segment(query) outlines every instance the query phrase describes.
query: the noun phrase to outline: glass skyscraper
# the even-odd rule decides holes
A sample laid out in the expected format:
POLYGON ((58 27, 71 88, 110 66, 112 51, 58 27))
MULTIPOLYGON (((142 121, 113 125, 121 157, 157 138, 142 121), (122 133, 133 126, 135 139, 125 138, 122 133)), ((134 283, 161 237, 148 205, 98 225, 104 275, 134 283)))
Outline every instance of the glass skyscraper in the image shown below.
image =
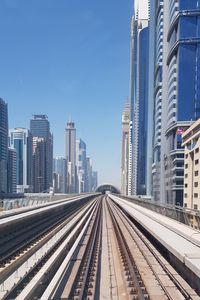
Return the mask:
POLYGON ((149 48, 149 31, 148 27, 149 19, 148 21, 149 13, 149 0, 140 1, 136 0, 134 3, 134 12, 131 25, 131 58, 130 91, 131 119, 130 123, 129 144, 129 166, 128 193, 129 195, 146 194, 147 168, 147 140, 148 118, 148 80, 149 48))
POLYGON ((31 192, 32 192, 32 137, 29 130, 24 128, 17 128, 9 130, 9 147, 10 147, 16 150, 16 173, 17 191, 18 193, 31 192))
POLYGON ((34 115, 30 122, 30 132, 31 130, 32 137, 39 138, 43 139, 45 155, 44 164, 44 177, 41 182, 44 182, 44 190, 47 192, 52 185, 53 167, 53 136, 51 132, 50 131, 50 124, 46 115, 34 115))
POLYGON ((4 101, 4 100, 0 98, 0 193, 7 193, 7 174, 8 156, 8 114, 7 105, 4 101))
POLYGON ((155 61, 155 87, 154 92, 155 96, 154 111, 154 140, 153 181, 153 196, 155 200, 159 200, 170 203, 182 205, 183 201, 184 161, 184 155, 182 147, 181 132, 187 129, 191 122, 200 117, 200 24, 200 2, 196 0, 158 0, 155 10, 156 30, 155 52, 156 56, 155 61))

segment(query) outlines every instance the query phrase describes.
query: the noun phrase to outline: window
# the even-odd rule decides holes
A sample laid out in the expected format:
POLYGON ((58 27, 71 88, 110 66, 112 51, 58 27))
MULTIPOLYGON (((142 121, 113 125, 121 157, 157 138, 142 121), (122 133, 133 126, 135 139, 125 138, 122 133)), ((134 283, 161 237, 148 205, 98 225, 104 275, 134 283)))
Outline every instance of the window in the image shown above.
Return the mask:
POLYGON ((185 158, 188 158, 188 154, 187 155, 186 153, 185 158))
POLYGON ((185 188, 189 187, 188 186, 188 184, 185 184, 185 188))
POLYGON ((198 198, 198 193, 194 193, 194 198, 198 198))
POLYGON ((194 185, 194 187, 198 187, 198 182, 195 182, 194 185))
POLYGON ((187 203, 186 204, 185 202, 184 207, 187 207, 187 203))
POLYGON ((187 198, 187 193, 185 193, 184 196, 184 198, 187 198))
POLYGON ((199 159, 196 159, 195 161, 195 165, 197 165, 199 163, 199 159))
POLYGON ((198 171, 195 171, 195 176, 198 176, 198 171))
POLYGON ((186 172, 185 177, 186 178, 188 178, 188 174, 186 172))
POLYGON ((187 169, 188 168, 188 164, 185 164, 185 168, 187 169))
POLYGON ((195 153, 199 153, 199 148, 196 148, 195 151, 195 153))
POLYGON ((196 209, 198 209, 198 205, 196 204, 194 204, 194 209, 198 210, 196 209))

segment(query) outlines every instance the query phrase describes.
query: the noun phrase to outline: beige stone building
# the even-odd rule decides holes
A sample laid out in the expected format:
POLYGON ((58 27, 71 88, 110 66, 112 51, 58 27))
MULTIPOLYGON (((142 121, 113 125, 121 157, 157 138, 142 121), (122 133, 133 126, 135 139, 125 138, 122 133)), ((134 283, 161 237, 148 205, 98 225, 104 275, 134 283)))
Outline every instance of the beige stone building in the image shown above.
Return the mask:
POLYGON ((199 119, 191 125, 182 135, 182 144, 185 149, 184 153, 185 157, 184 168, 184 207, 193 209, 200 210, 200 119, 199 119))

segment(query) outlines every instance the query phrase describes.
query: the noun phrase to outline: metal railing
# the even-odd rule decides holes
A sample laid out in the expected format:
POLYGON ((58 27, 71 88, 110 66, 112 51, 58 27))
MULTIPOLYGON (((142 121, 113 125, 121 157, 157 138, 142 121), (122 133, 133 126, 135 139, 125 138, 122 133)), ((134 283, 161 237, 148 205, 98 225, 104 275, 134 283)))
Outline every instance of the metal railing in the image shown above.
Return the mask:
POLYGON ((122 198, 141 206, 156 212, 163 215, 187 225, 198 230, 200 230, 200 211, 198 210, 190 209, 179 206, 177 206, 169 204, 158 203, 157 201, 142 199, 144 198, 134 197, 135 196, 129 197, 125 196, 121 196, 122 198))

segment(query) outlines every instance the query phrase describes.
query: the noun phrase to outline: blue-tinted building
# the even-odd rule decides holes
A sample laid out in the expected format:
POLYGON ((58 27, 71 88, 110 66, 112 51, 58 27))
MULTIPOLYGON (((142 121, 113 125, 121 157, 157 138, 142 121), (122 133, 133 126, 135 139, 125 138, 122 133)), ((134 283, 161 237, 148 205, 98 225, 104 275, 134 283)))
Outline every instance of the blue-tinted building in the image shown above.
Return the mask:
POLYGON ((167 150, 165 154, 165 197, 166 201, 182 205, 183 201, 183 193, 184 173, 183 169, 184 159, 184 154, 181 145, 182 141, 181 134, 181 130, 183 131, 187 128, 191 121, 200 117, 200 2, 197 0, 182 0, 176 1, 170 0, 168 8, 168 30, 167 35, 168 49, 167 64, 168 68, 167 103, 166 135, 167 141, 167 150))
POLYGON ((131 115, 129 135, 129 163, 128 186, 128 195, 146 194, 147 164, 147 133, 148 111, 148 75, 149 53, 149 40, 148 42, 149 31, 148 27, 149 21, 148 19, 149 15, 149 0, 140 1, 134 0, 134 12, 131 24, 131 52, 130 95, 131 115))
POLYGON ((139 66, 138 71, 138 83, 137 106, 137 118, 138 124, 137 133, 138 137, 137 138, 138 142, 137 147, 138 145, 137 154, 137 184, 136 195, 146 195, 147 186, 147 144, 148 122, 148 84, 149 50, 149 28, 145 27, 140 31, 138 40, 139 44, 138 62, 139 66))
POLYGON ((61 193, 67 193, 67 162, 65 158, 61 157, 57 157, 53 159, 53 172, 57 174, 58 174, 59 178, 58 192, 61 193))
POLYGON ((4 100, 0 98, 0 193, 7 193, 7 173, 8 155, 8 114, 7 105, 4 101, 4 100))
POLYGON ((32 141, 32 137, 29 130, 24 128, 16 128, 14 129, 10 129, 9 132, 9 147, 15 149, 16 153, 16 173, 17 191, 18 193, 31 192, 32 192, 32 141))

